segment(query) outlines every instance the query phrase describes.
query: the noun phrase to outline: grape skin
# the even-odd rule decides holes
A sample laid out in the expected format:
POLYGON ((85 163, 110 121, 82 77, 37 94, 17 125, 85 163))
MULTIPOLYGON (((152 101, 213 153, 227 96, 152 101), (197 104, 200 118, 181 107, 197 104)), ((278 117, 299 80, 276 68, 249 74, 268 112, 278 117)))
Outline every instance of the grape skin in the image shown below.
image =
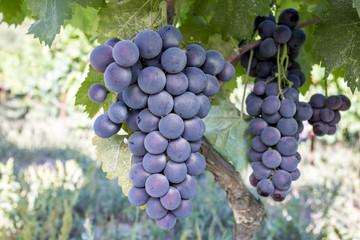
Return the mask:
POLYGON ((146 204, 146 212, 149 217, 153 219, 158 219, 162 218, 166 215, 168 211, 162 205, 159 198, 150 197, 146 204))
POLYGON ((266 197, 272 194, 274 190, 274 186, 271 180, 267 179, 262 179, 257 185, 257 191, 261 196, 266 197))
POLYGON ((147 59, 150 59, 156 57, 161 52, 163 45, 162 39, 158 33, 152 30, 146 29, 137 34, 137 35, 134 42, 137 46, 139 50, 140 54, 140 57, 147 59))
POLYGON ((153 131, 146 135, 145 139, 144 140, 144 146, 146 150, 150 153, 155 154, 160 154, 164 152, 167 149, 168 145, 168 140, 162 136, 160 132, 158 131, 153 131))
POLYGON ((154 67, 150 66, 145 68, 139 72, 137 81, 140 88, 144 93, 150 94, 154 94, 160 92, 165 87, 166 81, 166 77, 163 71, 156 67, 154 67))
POLYGON ((159 117, 168 115, 172 110, 174 106, 174 101, 172 97, 169 93, 165 91, 162 91, 158 93, 153 95, 150 95, 148 99, 148 107, 151 113, 159 117))
POLYGON ((208 50, 210 51, 206 51, 206 58, 204 63, 202 66, 203 71, 208 74, 216 75, 220 73, 223 70, 225 62, 223 57, 221 53, 215 50, 208 50))
POLYGON ((206 53, 204 49, 199 45, 195 44, 192 44, 185 47, 187 59, 187 65, 191 67, 199 67, 204 64, 206 57, 206 53))
POLYGON ((148 152, 147 151, 145 148, 144 144, 144 140, 146 136, 147 135, 142 132, 138 131, 138 132, 133 133, 128 140, 128 146, 130 151, 135 155, 143 156, 144 155, 148 152))
POLYGON ((159 117, 155 116, 146 108, 140 112, 139 113, 136 119, 136 121, 138 128, 142 131, 146 133, 149 133, 158 129, 158 127, 160 119, 159 117))
POLYGON ((164 174, 171 183, 180 183, 185 180, 185 179, 187 175, 187 168, 186 164, 182 162, 180 163, 169 160, 166 165, 165 169, 164 170, 164 174))
POLYGON ((201 118, 203 118, 207 116, 210 110, 211 105, 208 97, 201 93, 196 95, 200 103, 200 108, 197 114, 195 115, 201 118))
POLYGON ((182 72, 174 74, 167 74, 166 77, 166 91, 168 91, 171 95, 176 96, 180 95, 186 92, 187 88, 188 90, 189 82, 187 76, 182 72))
POLYGON ((260 23, 258 28, 258 32, 261 38, 264 39, 272 36, 274 30, 276 26, 275 22, 270 20, 265 20, 260 23))
POLYGON ((162 39, 163 45, 163 49, 167 49, 173 47, 179 47, 181 43, 182 39, 182 36, 180 31, 175 27, 171 25, 168 25, 161 27, 158 32, 158 33, 162 39))
POLYGON ((220 81, 227 82, 234 78, 234 77, 236 73, 234 66, 230 63, 229 62, 225 62, 223 70, 217 75, 217 77, 220 81))
POLYGON ((200 102, 196 95, 194 93, 190 92, 186 92, 181 95, 174 98, 174 112, 182 118, 184 119, 188 119, 192 118, 199 112, 200 108, 200 102))
POLYGON ((160 198, 160 201, 163 207, 168 210, 174 210, 180 206, 181 200, 181 196, 179 192, 176 188, 172 187, 170 187, 168 191, 164 196, 160 198))
POLYGON ((265 127, 261 134, 261 138, 262 142, 268 146, 272 146, 276 145, 279 141, 281 137, 279 130, 273 127, 265 127))
POLYGON ((131 70, 128 68, 122 67, 117 64, 118 63, 112 62, 106 69, 104 73, 104 81, 107 88, 111 91, 118 93, 124 91, 128 87, 130 83, 132 78, 131 74, 131 70))
POLYGON ((206 161, 202 154, 195 152, 196 153, 191 153, 189 157, 185 162, 187 169, 188 174, 192 176, 197 176, 199 175, 205 170, 206 166, 206 161))
POLYGON ((90 63, 93 68, 97 71, 101 73, 104 73, 106 68, 112 63, 114 62, 113 56, 112 53, 113 48, 111 46, 107 45, 99 45, 91 52, 90 57, 90 63))
POLYGON ((292 179, 290 174, 286 171, 280 169, 280 170, 275 171, 272 177, 272 181, 275 187, 276 188, 280 190, 285 191, 289 189, 290 188, 292 179))
POLYGON ((132 187, 129 191, 128 196, 128 198, 131 204, 135 206, 141 206, 145 204, 148 201, 149 197, 149 196, 145 190, 145 188, 132 187))
POLYGON ((125 103, 129 108, 136 109, 141 109, 145 107, 148 100, 148 94, 144 93, 139 87, 137 84, 132 84, 125 89, 123 93, 123 98, 125 103))
POLYGON ((177 217, 184 218, 189 217, 192 211, 192 204, 191 200, 183 199, 182 199, 179 207, 171 212, 177 217))
POLYGON ((128 116, 128 112, 127 108, 125 104, 121 102, 114 102, 110 107, 108 111, 108 115, 111 121, 115 123, 120 124, 124 122, 127 118, 128 116))
POLYGON ((186 139, 188 141, 195 141, 200 140, 203 135, 204 135, 206 128, 204 121, 198 117, 195 116, 194 118, 186 120, 184 120, 184 131, 182 135, 182 137, 186 139))
POLYGON ((140 163, 135 164, 130 171, 129 176, 129 178, 132 184, 136 187, 145 187, 145 183, 148 176, 150 176, 150 172, 149 174, 143 167, 143 163, 142 162, 138 162, 140 163))
POLYGON ((205 87, 202 92, 205 95, 209 97, 211 97, 217 94, 220 89, 220 85, 217 79, 213 75, 207 74, 206 75, 206 83, 205 87))
POLYGON ((187 60, 186 58, 186 54, 180 49, 176 47, 173 47, 166 49, 163 53, 161 57, 161 64, 162 66, 167 72, 172 73, 176 73, 180 72, 185 68, 187 60))
POLYGON ((281 103, 279 99, 275 96, 269 96, 264 99, 264 100, 261 107, 263 112, 270 115, 273 114, 274 114, 280 109, 281 103))
POLYGON ((188 141, 181 137, 177 138, 179 139, 172 140, 169 142, 167 150, 167 154, 170 158, 172 160, 176 162, 183 162, 190 156, 191 150, 190 143, 189 145, 188 141))
POLYGON ((142 163, 145 170, 150 173, 159 173, 165 168, 167 161, 165 154, 152 154, 148 152, 149 153, 146 153, 143 159, 142 163))
POLYGON ((126 121, 127 125, 128 128, 134 131, 138 131, 140 130, 137 124, 137 119, 138 115, 140 112, 140 110, 138 109, 133 109, 128 112, 128 116, 126 121))
POLYGON ((183 134, 184 130, 184 121, 177 115, 173 113, 170 113, 170 114, 162 118, 159 122, 159 130, 162 136, 163 136, 168 139, 175 139, 179 137, 183 134))
POLYGON ((204 72, 200 69, 196 67, 187 67, 186 69, 185 67, 184 73, 186 76, 188 80, 188 87, 187 91, 191 92, 195 94, 202 92, 206 86, 207 82, 207 77, 204 72))
POLYGON ((195 195, 197 191, 197 183, 194 177, 187 175, 184 181, 178 184, 174 184, 173 186, 180 192, 182 199, 188 199, 195 195))
POLYGON ((88 95, 89 99, 95 103, 100 103, 104 102, 107 97, 107 93, 108 93, 106 88, 103 84, 97 83, 91 86, 88 91, 88 95))
POLYGON ((166 230, 170 229, 174 227, 176 223, 176 217, 171 213, 167 213, 163 218, 159 219, 156 220, 157 225, 162 229, 166 230))
POLYGON ((139 50, 137 46, 131 41, 127 40, 123 40, 115 44, 112 51, 114 60, 116 61, 116 63, 123 67, 129 67, 133 65, 138 61, 139 57, 139 50))
POLYGON ((290 156, 296 154, 298 147, 297 141, 292 137, 282 137, 277 144, 277 148, 280 153, 284 156, 290 156))
POLYGON ((153 174, 148 177, 145 184, 145 188, 147 193, 152 197, 156 198, 164 196, 168 191, 169 187, 169 182, 165 176, 157 173, 158 174, 153 174))
POLYGON ((252 120, 251 121, 249 127, 250 130, 252 134, 256 135, 260 135, 263 129, 267 127, 268 125, 268 123, 262 119, 261 118, 257 118, 252 120))
POLYGON ((263 163, 265 167, 270 168, 276 168, 281 165, 282 159, 282 158, 279 152, 275 150, 271 149, 266 151, 265 151, 263 155, 262 156, 262 163, 263 163))
POLYGON ((267 150, 267 146, 262 142, 260 136, 255 136, 252 141, 252 145, 251 145, 253 149, 257 152, 262 153, 266 151, 267 150))
POLYGON ((121 125, 116 124, 111 121, 108 115, 108 113, 105 113, 97 117, 94 123, 93 128, 96 135, 102 138, 108 138, 112 136, 118 132, 120 130, 121 126, 121 125))

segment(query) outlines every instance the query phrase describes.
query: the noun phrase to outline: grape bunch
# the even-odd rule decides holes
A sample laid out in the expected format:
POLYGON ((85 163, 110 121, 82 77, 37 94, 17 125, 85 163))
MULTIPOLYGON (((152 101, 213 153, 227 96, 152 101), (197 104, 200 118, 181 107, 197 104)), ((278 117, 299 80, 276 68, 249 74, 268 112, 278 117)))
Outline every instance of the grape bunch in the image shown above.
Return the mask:
POLYGON ((254 49, 252 61, 249 53, 242 55, 241 60, 242 66, 249 69, 249 76, 256 77, 253 90, 246 98, 246 108, 249 115, 255 118, 251 120, 249 128, 254 137, 252 141, 252 146, 248 153, 253 172, 250 176, 250 183, 256 188, 260 196, 270 196, 276 201, 284 200, 291 186, 291 182, 296 180, 301 176, 297 167, 302 158, 297 151, 299 136, 304 127, 303 122, 311 118, 313 111, 310 104, 303 102, 299 102, 299 93, 298 88, 305 83, 305 76, 301 71, 301 67, 295 60, 299 52, 300 47, 304 44, 306 38, 302 30, 294 28, 298 24, 299 14, 293 9, 286 9, 280 14, 277 25, 273 16, 265 17, 256 19, 258 33, 262 39, 261 44, 254 49))
POLYGON ((313 131, 316 136, 333 135, 337 131, 336 124, 341 120, 341 116, 339 111, 345 111, 349 109, 351 105, 350 99, 343 95, 333 95, 326 98, 323 94, 314 94, 310 99, 309 103, 313 109, 313 116, 309 119, 309 123, 313 126, 313 131))
POLYGON ((97 103, 103 102, 106 98, 108 91, 118 93, 117 97, 118 101, 112 104, 107 112, 99 116, 94 123, 94 131, 99 137, 106 138, 116 134, 126 120, 127 127, 134 131, 127 141, 129 149, 133 155, 134 165, 130 172, 129 177, 133 185, 129 192, 128 197, 130 203, 136 206, 142 206, 146 204, 146 212, 149 217, 156 220, 157 225, 163 229, 171 229, 176 223, 176 217, 184 218, 190 215, 192 211, 192 204, 190 199, 197 191, 197 183, 194 177, 199 175, 205 170, 206 162, 204 158, 198 151, 201 145, 201 139, 205 131, 205 124, 202 119, 207 115, 210 109, 209 97, 214 96, 220 89, 219 80, 226 82, 232 79, 235 74, 235 68, 229 63, 224 61, 223 56, 217 51, 213 50, 205 51, 200 45, 192 44, 187 46, 183 49, 179 48, 182 40, 181 32, 175 27, 170 25, 160 28, 158 32, 151 30, 143 30, 135 36, 134 41, 129 40, 109 39, 106 43, 95 48, 91 53, 90 62, 94 69, 104 73, 105 86, 101 84, 95 84, 91 86, 88 93, 91 100, 97 103))

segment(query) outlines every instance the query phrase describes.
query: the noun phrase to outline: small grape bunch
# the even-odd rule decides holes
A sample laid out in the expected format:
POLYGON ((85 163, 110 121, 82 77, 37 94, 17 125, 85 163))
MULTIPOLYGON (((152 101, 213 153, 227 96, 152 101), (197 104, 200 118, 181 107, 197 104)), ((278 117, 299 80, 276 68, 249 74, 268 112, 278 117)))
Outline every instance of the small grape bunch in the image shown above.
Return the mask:
POLYGON ((199 151, 202 137, 206 127, 202 118, 206 117, 210 110, 210 102, 209 97, 215 96, 220 89, 219 80, 225 82, 231 80, 235 75, 235 68, 230 63, 226 62, 220 52, 213 50, 205 51, 200 45, 194 44, 181 48, 182 36, 180 31, 175 26, 166 25, 157 31, 146 29, 135 35, 134 40, 109 39, 104 45, 97 46, 90 55, 90 62, 93 68, 99 72, 104 73, 104 84, 97 83, 91 86, 88 93, 90 99, 96 103, 101 103, 106 99, 108 92, 117 93, 117 101, 111 105, 107 113, 101 115, 94 121, 94 131, 99 137, 106 138, 110 137, 117 133, 125 122, 128 128, 135 132, 130 136, 127 143, 135 164, 130 172, 129 177, 133 186, 129 191, 128 198, 131 204, 137 206, 142 206, 146 204, 146 212, 149 217, 155 220, 158 226, 163 229, 169 229, 175 226, 177 217, 182 218, 188 217, 192 211, 192 204, 190 199, 197 193, 197 183, 195 177, 201 174, 205 170, 206 164, 205 159, 199 151))
POLYGON ((312 117, 308 121, 313 127, 313 131, 316 136, 333 135, 337 129, 336 124, 338 124, 341 118, 340 111, 346 111, 351 107, 351 102, 347 96, 343 95, 333 95, 326 98, 323 94, 314 94, 310 99, 309 103, 313 109, 313 113, 312 117))

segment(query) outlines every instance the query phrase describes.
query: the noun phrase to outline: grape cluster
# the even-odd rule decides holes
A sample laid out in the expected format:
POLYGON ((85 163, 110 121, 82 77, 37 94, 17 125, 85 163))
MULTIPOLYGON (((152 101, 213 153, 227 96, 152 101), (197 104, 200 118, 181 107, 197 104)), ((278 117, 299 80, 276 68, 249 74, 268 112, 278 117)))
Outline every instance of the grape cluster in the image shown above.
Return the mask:
POLYGON ((284 200, 292 182, 300 178, 300 173, 297 167, 302 158, 297 151, 299 136, 304 127, 302 122, 311 118, 313 111, 310 104, 303 102, 299 102, 299 93, 298 88, 305 83, 305 76, 301 71, 300 65, 295 60, 301 47, 305 41, 305 35, 302 30, 294 28, 298 24, 299 14, 293 9, 286 9, 280 14, 277 25, 273 16, 265 17, 256 19, 258 33, 262 39, 261 44, 254 49, 254 57, 251 62, 249 52, 241 57, 241 63, 243 67, 247 68, 249 64, 249 75, 255 77, 254 90, 246 97, 246 108, 249 115, 254 118, 249 125, 251 133, 255 135, 252 141, 252 146, 248 153, 253 172, 250 176, 250 183, 257 188, 258 194, 265 197, 270 196, 276 201, 284 200))
POLYGON ((183 49, 179 48, 182 40, 181 32, 175 27, 169 25, 160 28, 158 32, 151 30, 145 30, 135 35, 134 41, 129 40, 109 39, 106 43, 95 48, 90 57, 90 62, 94 69, 104 73, 105 86, 101 84, 95 84, 89 88, 89 98, 96 103, 100 103, 106 99, 108 91, 118 93, 117 97, 118 101, 112 104, 107 112, 99 116, 94 123, 94 132, 104 139, 117 133, 125 121, 128 127, 135 132, 128 138, 128 146, 133 156, 134 166, 130 172, 130 180, 134 186, 129 190, 128 198, 130 203, 136 206, 142 206, 146 203, 146 214, 155 221, 160 228, 167 229, 174 227, 177 217, 184 218, 190 215, 192 211, 192 204, 190 199, 197 191, 197 183, 194 177, 199 175, 205 170, 206 162, 204 158, 198 151, 201 145, 201 138, 205 131, 205 124, 202 119, 207 115, 210 109, 209 97, 213 96, 221 89, 218 80, 226 82, 232 79, 235 74, 235 68, 229 63, 224 61, 223 57, 218 51, 212 50, 206 51, 199 45, 193 44, 187 46, 183 49))
POLYGON ((313 116, 309 119, 309 123, 313 126, 313 131, 316 136, 333 135, 336 131, 336 124, 341 120, 341 116, 339 111, 345 111, 349 109, 351 105, 350 99, 343 95, 333 95, 326 98, 323 94, 314 94, 310 99, 309 103, 313 109, 313 116))

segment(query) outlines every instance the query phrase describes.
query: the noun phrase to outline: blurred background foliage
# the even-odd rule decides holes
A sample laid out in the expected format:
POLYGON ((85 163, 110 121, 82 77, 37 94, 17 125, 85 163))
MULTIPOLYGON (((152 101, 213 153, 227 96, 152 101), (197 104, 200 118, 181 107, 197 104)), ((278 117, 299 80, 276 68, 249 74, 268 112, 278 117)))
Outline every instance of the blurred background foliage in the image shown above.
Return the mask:
MULTIPOLYGON (((194 199, 194 212, 189 218, 180 220, 173 231, 163 231, 156 227, 143 211, 130 205, 116 181, 106 179, 91 142, 93 136, 92 123, 79 107, 74 107, 75 93, 88 72, 89 53, 98 43, 94 34, 97 25, 96 10, 76 5, 73 16, 55 39, 50 49, 26 33, 32 21, 28 19, 16 27, 2 22, 0 26, 0 84, 2 88, 0 110, 0 239, 81 239, 85 240, 102 239, 155 239, 192 239, 231 239, 233 222, 232 212, 228 205, 225 192, 216 183, 211 173, 206 172, 199 177, 199 190, 194 199), (91 19, 92 24, 88 25, 84 19, 91 19)), ((302 177, 293 184, 292 192, 284 203, 277 203, 263 198, 267 218, 257 232, 256 239, 360 239, 360 202, 360 171, 359 122, 360 96, 357 91, 352 95, 343 78, 335 74, 329 76, 329 94, 345 94, 351 98, 352 108, 343 114, 336 135, 312 139, 309 125, 303 135, 299 151, 303 157, 300 167, 302 177)), ((316 92, 324 93, 324 70, 320 65, 310 64, 309 90, 302 98, 307 99, 316 92)), ((232 102, 239 107, 243 94, 243 80, 240 76, 234 84, 235 88, 231 95, 232 102)), ((216 49, 222 40, 221 36, 211 35, 207 44, 216 49), (216 44, 212 45, 212 38, 216 44)), ((240 171, 246 183, 251 170, 248 165, 240 171)), ((234 44, 228 38, 227 49, 231 49, 234 44)), ((249 92, 252 86, 251 82, 247 87, 249 92)))

